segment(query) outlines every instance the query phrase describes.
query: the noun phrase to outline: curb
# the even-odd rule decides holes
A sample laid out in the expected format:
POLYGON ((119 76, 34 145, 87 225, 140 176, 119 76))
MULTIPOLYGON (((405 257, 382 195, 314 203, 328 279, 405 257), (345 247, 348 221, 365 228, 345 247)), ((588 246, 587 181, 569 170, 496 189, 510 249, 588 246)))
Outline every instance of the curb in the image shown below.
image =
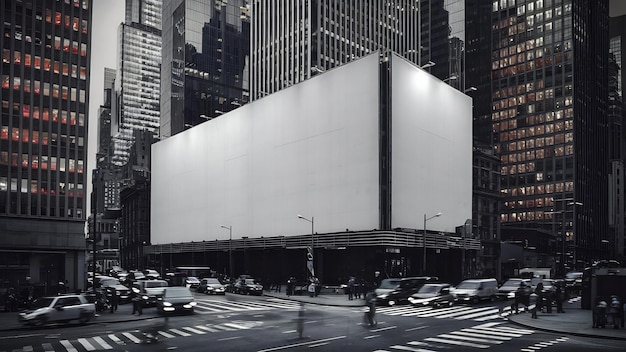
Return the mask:
POLYGON ((512 324, 523 327, 544 332, 563 334, 574 336, 589 338, 609 339, 614 340, 619 340, 626 341, 626 337, 611 336, 592 334, 576 332, 572 332, 559 330, 533 326, 517 321, 512 320, 508 318, 503 318, 512 324))

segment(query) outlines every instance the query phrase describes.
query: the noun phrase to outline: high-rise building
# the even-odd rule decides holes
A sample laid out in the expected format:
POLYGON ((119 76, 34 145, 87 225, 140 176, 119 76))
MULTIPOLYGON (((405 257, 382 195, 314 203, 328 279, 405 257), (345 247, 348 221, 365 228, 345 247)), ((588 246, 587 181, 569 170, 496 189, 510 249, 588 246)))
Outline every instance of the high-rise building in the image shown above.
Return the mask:
POLYGON ((609 102, 610 156, 611 168, 609 178, 609 222, 612 232, 608 245, 612 252, 612 257, 619 260, 623 263, 626 258, 626 211, 625 207, 626 195, 624 172, 626 172, 626 107, 624 97, 623 84, 626 80, 626 73, 624 69, 626 62, 626 15, 609 18, 610 37, 609 52, 609 102))
POLYGON ((375 0, 361 1, 351 0, 342 2, 330 0, 265 1, 255 0, 251 2, 251 51, 252 55, 251 86, 251 98, 257 99, 307 79, 318 73, 344 64, 378 50, 382 52, 393 51, 415 63, 420 64, 419 11, 418 2, 408 0, 386 1, 375 0))
POLYGON ((84 232, 86 205, 84 194, 86 175, 84 171, 87 158, 87 119, 89 88, 90 42, 92 0, 45 1, 41 0, 2 0, 0 15, 4 33, 0 38, 3 60, 0 67, 2 111, 0 122, 0 230, 0 277, 11 285, 40 284, 49 292, 59 281, 67 280, 71 288, 84 288, 84 251, 86 246, 84 232))
POLYGON ((162 0, 127 0, 125 22, 119 25, 119 42, 120 46, 116 81, 117 110, 112 116, 112 127, 113 139, 115 147, 112 162, 116 165, 123 165, 128 161, 130 148, 133 142, 133 130, 148 130, 156 136, 159 132, 160 110, 160 76, 161 54, 161 18, 162 0))
POLYGON ((541 0, 537 1, 501 1, 492 3, 492 129, 495 134, 496 150, 501 159, 502 191, 504 199, 501 215, 503 239, 507 230, 523 228, 541 233, 554 245, 556 272, 587 265, 596 260, 608 258, 608 142, 607 118, 608 114, 608 1, 541 0))
POLYGON ((247 0, 214 1, 194 0, 174 0, 165 2, 163 9, 163 46, 161 97, 161 113, 160 138, 167 138, 193 126, 232 110, 249 101, 249 53, 250 13, 247 0))

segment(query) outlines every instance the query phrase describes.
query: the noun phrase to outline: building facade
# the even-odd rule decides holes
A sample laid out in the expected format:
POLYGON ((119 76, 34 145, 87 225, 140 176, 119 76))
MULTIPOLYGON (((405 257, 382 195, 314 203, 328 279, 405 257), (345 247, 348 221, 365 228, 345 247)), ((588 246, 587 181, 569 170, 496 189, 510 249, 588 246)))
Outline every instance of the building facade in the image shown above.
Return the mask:
POLYGON ((610 145, 609 149, 611 166, 609 181, 609 223, 611 230, 610 247, 612 252, 610 256, 622 262, 626 261, 626 211, 625 207, 626 195, 624 172, 626 172, 626 105, 624 98, 623 84, 626 80, 626 73, 624 69, 626 62, 626 14, 618 17, 610 17, 609 22, 610 33, 609 56, 609 113, 610 145))
POLYGON ((221 1, 183 0, 165 1, 163 9, 163 47, 161 97, 161 109, 160 138, 166 138, 234 109, 249 101, 249 57, 250 13, 247 0, 221 1))
POLYGON ((554 0, 550 1, 494 1, 492 5, 492 128, 495 135, 496 151, 501 160, 502 190, 504 201, 501 215, 503 238, 506 229, 526 228, 543 230, 552 237, 557 272, 578 268, 607 257, 608 225, 608 137, 607 125, 608 107, 608 1, 580 1, 554 0))
POLYGON ((71 288, 82 288, 85 268, 84 253, 86 245, 84 235, 84 223, 87 210, 84 192, 87 177, 84 171, 87 158, 87 119, 89 88, 90 39, 92 4, 90 0, 42 1, 21 1, 10 0, 2 2, 0 16, 4 25, 4 35, 0 37, 3 59, 0 69, 2 80, 2 113, 0 121, 0 256, 0 277, 3 281, 0 285, 20 286, 27 283, 36 285, 41 293, 51 293, 60 280, 67 280, 71 288))
POLYGON ((119 166, 123 165, 128 161, 130 148, 133 143, 133 130, 147 130, 158 136, 160 117, 160 77, 161 55, 161 22, 162 0, 127 0, 125 22, 120 25, 118 30, 120 47, 115 84, 115 90, 117 102, 115 114, 112 115, 112 129, 114 146, 114 152, 111 162, 119 166))

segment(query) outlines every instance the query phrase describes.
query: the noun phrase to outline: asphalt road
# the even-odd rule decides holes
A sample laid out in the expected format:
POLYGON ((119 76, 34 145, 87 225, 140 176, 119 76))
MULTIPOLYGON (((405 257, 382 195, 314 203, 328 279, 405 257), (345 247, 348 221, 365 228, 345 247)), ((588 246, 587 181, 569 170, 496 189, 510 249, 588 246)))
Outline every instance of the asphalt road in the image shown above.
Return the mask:
POLYGON ((377 314, 378 326, 369 328, 362 324, 363 308, 334 307, 314 305, 304 305, 302 338, 297 330, 300 303, 273 298, 230 295, 223 297, 196 295, 199 304, 195 315, 177 316, 168 319, 156 318, 133 322, 104 324, 52 326, 41 328, 30 328, 15 332, 4 332, 0 337, 0 351, 62 351, 77 352, 101 350, 120 351, 255 351, 262 352, 285 351, 424 351, 470 351, 481 350, 502 351, 623 351, 623 342, 546 333, 529 330, 514 325, 501 318, 493 317, 492 310, 507 307, 505 302, 490 302, 449 311, 422 309, 404 306, 388 308, 380 307, 377 314), (142 343, 142 330, 157 328, 161 338, 157 343, 149 344, 142 343))

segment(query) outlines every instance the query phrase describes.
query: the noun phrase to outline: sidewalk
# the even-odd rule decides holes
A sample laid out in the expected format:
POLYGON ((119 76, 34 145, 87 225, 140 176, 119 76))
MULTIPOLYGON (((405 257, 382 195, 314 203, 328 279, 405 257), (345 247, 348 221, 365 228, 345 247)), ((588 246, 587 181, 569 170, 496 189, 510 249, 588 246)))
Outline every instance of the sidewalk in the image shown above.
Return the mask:
POLYGON ((286 286, 282 286, 280 292, 270 291, 264 291, 264 296, 291 300, 311 304, 315 304, 332 306, 361 307, 365 306, 365 302, 364 298, 349 300, 347 294, 344 294, 342 290, 336 291, 332 288, 323 288, 318 296, 314 297, 310 297, 306 292, 300 295, 293 295, 287 296, 286 291, 286 286))
POLYGON ((592 328, 592 310, 580 309, 580 301, 572 304, 564 304, 564 309, 565 313, 556 313, 554 309, 552 313, 537 313, 537 319, 532 319, 530 313, 523 313, 510 315, 506 318, 512 323, 525 327, 548 332, 559 333, 584 337, 605 338, 621 340, 626 340, 626 328, 622 327, 615 329, 608 325, 604 328, 592 328))

